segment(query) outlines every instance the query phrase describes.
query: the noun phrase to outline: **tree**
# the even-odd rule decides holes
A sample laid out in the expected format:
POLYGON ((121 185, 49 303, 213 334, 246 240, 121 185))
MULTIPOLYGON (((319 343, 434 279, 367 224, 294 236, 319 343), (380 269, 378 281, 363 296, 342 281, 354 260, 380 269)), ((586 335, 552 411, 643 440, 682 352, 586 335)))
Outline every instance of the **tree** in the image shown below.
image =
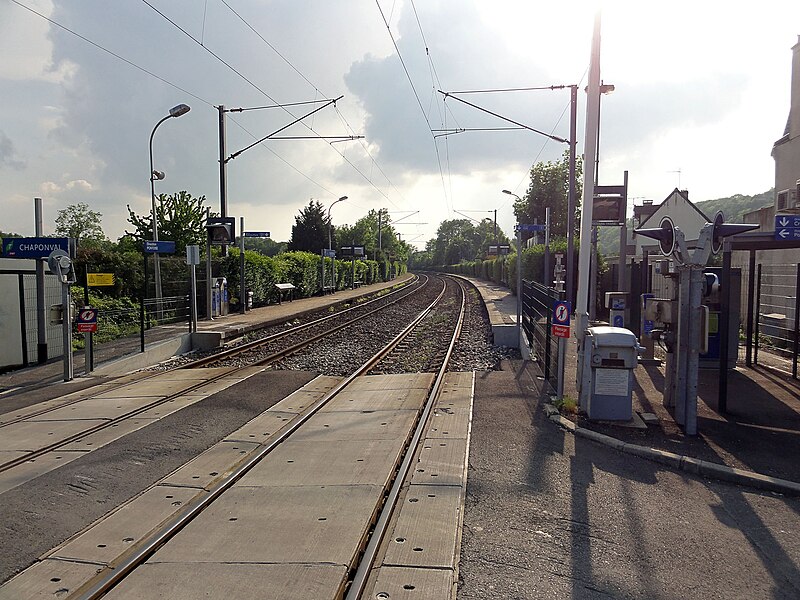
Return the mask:
MULTIPOLYGON (((183 191, 169 195, 162 194, 156 197, 156 210, 158 221, 159 240, 175 241, 176 245, 176 254, 184 253, 186 245, 201 245, 205 243, 206 237, 205 225, 207 213, 205 205, 206 197, 202 196, 194 198, 187 191, 183 191)), ((140 241, 153 239, 152 214, 140 216, 134 213, 128 205, 129 216, 128 220, 136 229, 135 233, 126 230, 126 234, 140 241)), ((217 213, 210 213, 212 217, 217 213)))
MULTIPOLYGON (((256 252, 265 256, 275 256, 284 252, 287 250, 287 242, 277 242, 269 238, 244 238, 245 250, 251 250, 256 252)), ((237 237, 237 248, 239 244, 239 240, 237 237)))
MULTIPOLYGON (((302 209, 299 215, 295 217, 295 223, 292 227, 292 232, 288 247, 288 251, 305 251, 319 253, 321 249, 328 247, 329 223, 323 207, 319 201, 310 200, 308 206, 302 209)), ((335 238, 332 238, 332 247, 335 248, 335 238)))
MULTIPOLYGON (((539 223, 545 223, 546 215, 546 207, 551 209, 550 231, 551 237, 560 236, 566 237, 568 221, 569 163, 569 152, 565 151, 560 161, 539 162, 532 167, 529 187, 521 202, 517 200, 514 205, 514 212, 519 223, 534 223, 537 218, 539 223)), ((581 159, 576 159, 576 189, 575 193, 576 211, 574 222, 576 234, 579 229, 580 217, 580 199, 582 191, 582 186, 580 182, 582 177, 582 163, 581 159)))
POLYGON ((96 211, 91 211, 87 203, 78 203, 58 211, 58 215, 55 220, 56 226, 55 233, 56 237, 64 237, 75 238, 79 244, 84 241, 101 242, 108 241, 101 225, 102 214, 96 211))

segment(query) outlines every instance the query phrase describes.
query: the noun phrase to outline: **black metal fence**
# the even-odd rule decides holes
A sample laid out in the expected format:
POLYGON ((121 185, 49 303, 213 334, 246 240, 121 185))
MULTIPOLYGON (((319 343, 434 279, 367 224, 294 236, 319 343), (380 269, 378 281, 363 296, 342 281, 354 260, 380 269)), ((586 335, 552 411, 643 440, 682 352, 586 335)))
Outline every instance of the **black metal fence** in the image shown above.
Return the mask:
POLYGON ((558 339, 551 335, 552 315, 557 302, 564 299, 564 293, 535 282, 522 280, 522 327, 529 347, 534 358, 542 367, 544 378, 547 385, 551 386, 552 390, 556 390, 559 367, 558 339))

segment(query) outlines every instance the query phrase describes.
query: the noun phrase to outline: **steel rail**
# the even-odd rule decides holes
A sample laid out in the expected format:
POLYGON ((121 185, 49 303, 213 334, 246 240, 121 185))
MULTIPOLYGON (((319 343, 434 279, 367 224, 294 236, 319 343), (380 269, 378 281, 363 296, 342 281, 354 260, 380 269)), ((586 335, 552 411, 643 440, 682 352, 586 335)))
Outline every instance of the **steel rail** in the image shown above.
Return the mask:
POLYGON ((441 388, 455 344, 460 335, 466 311, 466 291, 463 284, 456 280, 462 293, 460 312, 442 365, 435 380, 422 414, 419 419, 407 451, 404 457, 374 528, 361 560, 346 594, 345 600, 358 600, 363 593, 374 564, 378 551, 387 531, 390 522, 397 505, 401 490, 409 474, 418 447, 434 405, 440 394, 441 388))
MULTIPOLYGON (((409 291, 409 287, 419 282, 419 277, 415 275, 415 278, 386 294, 381 295, 358 305, 299 326, 248 343, 253 347, 257 346, 259 342, 264 343, 298 332, 306 328, 332 318, 338 317, 350 311, 362 308, 380 300, 384 300, 403 291, 409 291)), ((198 368, 225 357, 225 353, 235 354, 236 350, 245 351, 247 344, 243 344, 226 350, 210 357, 205 357, 193 362, 177 366, 161 371, 155 371, 150 375, 137 379, 136 383, 148 380, 172 371, 190 368, 198 368)), ((87 396, 67 401, 58 405, 27 413, 16 418, 0 424, 0 430, 4 427, 66 407, 96 397, 91 394, 87 396)), ((419 287, 411 289, 410 293, 399 297, 395 302, 421 289, 427 284, 427 279, 419 287)), ((97 385, 103 385, 104 381, 97 385)), ((74 394, 84 390, 78 390, 74 394)), ((101 394, 108 390, 102 390, 101 394)), ((343 300, 340 304, 347 302, 343 300)))
MULTIPOLYGON (((383 306, 372 310, 347 322, 301 342, 246 365, 230 368, 231 370, 214 376, 177 392, 144 405, 126 413, 57 441, 26 454, 12 459, 0 465, 0 474, 31 460, 96 433, 180 397, 188 394, 197 389, 222 379, 243 368, 267 365, 299 351, 315 342, 380 311, 421 290, 428 283, 427 279, 421 286, 383 306)), ((278 334, 278 336, 286 335, 319 323, 333 316, 338 316, 343 313, 338 313, 278 334)), ((39 414, 62 408, 78 402, 76 401, 60 405, 39 414)), ((195 362, 169 370, 175 370, 191 367, 195 362)), ((368 302, 385 298, 385 295, 368 302)), ((144 377, 140 381, 144 381, 152 377, 144 377)), ((355 309, 366 306, 364 303, 355 309)), ((24 418, 38 415, 31 414, 24 418)), ((255 340, 264 344, 263 340, 255 340)), ((401 290, 407 290, 404 286, 401 290)))
POLYGON ((68 596, 68 600, 97 600, 119 583, 232 486, 344 389, 356 379, 366 373, 405 338, 433 309, 443 298, 447 288, 446 284, 434 301, 420 313, 411 323, 383 348, 354 372, 337 385, 290 425, 260 449, 254 451, 237 467, 224 478, 215 483, 207 490, 208 494, 189 501, 183 508, 165 521, 162 528, 153 532, 68 596))
MULTIPOLYGON (((335 319, 352 311, 359 310, 381 300, 385 300, 394 294, 405 292, 409 293, 397 297, 387 304, 371 312, 346 322, 344 326, 350 325, 367 316, 403 300, 423 289, 428 283, 428 278, 417 287, 410 289, 404 286, 391 292, 336 313, 322 317, 301 325, 242 344, 178 367, 180 369, 191 369, 200 368, 242 354, 260 346, 264 346, 272 342, 320 324, 331 319, 335 319)), ((323 337, 329 333, 342 329, 342 325, 316 338, 323 337)), ((407 285, 417 283, 418 278, 407 285)))

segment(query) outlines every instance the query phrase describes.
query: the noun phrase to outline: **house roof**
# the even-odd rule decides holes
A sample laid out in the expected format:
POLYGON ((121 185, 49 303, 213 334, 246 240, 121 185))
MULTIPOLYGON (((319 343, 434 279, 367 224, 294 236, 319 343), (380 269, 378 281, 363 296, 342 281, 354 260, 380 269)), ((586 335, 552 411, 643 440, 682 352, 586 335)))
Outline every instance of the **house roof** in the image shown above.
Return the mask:
POLYGON ((697 206, 688 199, 688 191, 675 188, 664 200, 661 204, 657 205, 656 209, 652 214, 648 215, 646 219, 639 224, 639 228, 644 228, 646 224, 658 211, 663 205, 666 202, 677 194, 681 199, 691 207, 707 222, 711 221, 708 216, 703 213, 697 206))

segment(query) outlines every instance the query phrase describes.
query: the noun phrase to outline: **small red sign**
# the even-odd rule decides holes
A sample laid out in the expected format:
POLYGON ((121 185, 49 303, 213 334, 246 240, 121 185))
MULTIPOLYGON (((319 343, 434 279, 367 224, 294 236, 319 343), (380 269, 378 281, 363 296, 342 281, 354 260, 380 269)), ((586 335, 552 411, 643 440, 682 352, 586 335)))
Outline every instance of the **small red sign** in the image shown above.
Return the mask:
POLYGON ((559 325, 554 323, 552 326, 552 332, 553 336, 561 338, 570 338, 570 326, 559 325))
POLYGON ((97 332, 97 322, 93 322, 89 323, 77 323, 77 333, 93 333, 97 332))

